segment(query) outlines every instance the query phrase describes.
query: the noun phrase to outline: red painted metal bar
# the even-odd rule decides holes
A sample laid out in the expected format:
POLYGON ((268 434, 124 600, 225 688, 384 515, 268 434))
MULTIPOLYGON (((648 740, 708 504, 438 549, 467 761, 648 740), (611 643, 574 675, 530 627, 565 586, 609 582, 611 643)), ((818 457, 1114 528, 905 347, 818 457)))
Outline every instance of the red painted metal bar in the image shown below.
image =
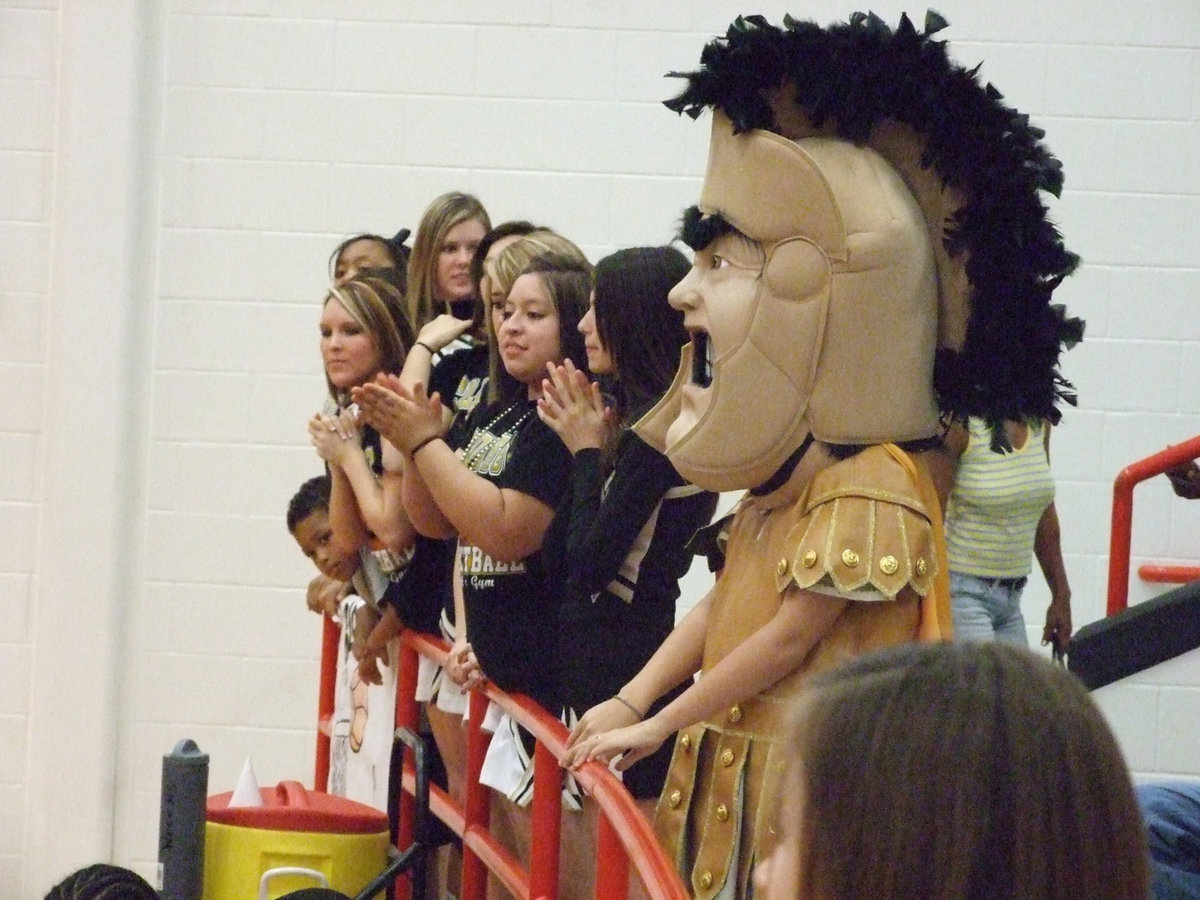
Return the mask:
POLYGON ((628 900, 629 870, 628 856, 624 852, 619 836, 612 825, 606 817, 600 816, 597 825, 597 842, 595 886, 596 900, 628 900))
POLYGON ((1178 566, 1155 564, 1144 564, 1138 567, 1138 575, 1141 580, 1153 583, 1183 584, 1200 579, 1200 567, 1194 566, 1178 566))
MULTIPOLYGON (((560 722, 527 697, 506 694, 490 685, 485 690, 471 693, 468 729, 467 793, 465 807, 458 806, 443 789, 431 785, 431 808, 434 814, 463 839, 462 900, 485 900, 489 870, 515 896, 526 900, 556 896, 560 829, 562 773, 557 761, 565 751, 566 731, 560 722), (489 833, 490 793, 477 779, 491 737, 480 727, 490 699, 514 716, 538 740, 535 756, 534 846, 528 871, 489 833)), ((597 832, 596 897, 602 900, 627 900, 630 865, 636 870, 650 900, 686 900, 689 896, 633 798, 606 767, 592 762, 575 771, 575 779, 602 809, 597 832)), ((319 717, 314 788, 328 790, 330 734, 340 627, 327 617, 323 624, 318 712, 319 717)), ((414 695, 418 652, 442 663, 449 648, 443 641, 413 632, 405 632, 400 648, 395 725, 417 729, 420 714, 414 695)), ((416 781, 407 755, 401 784, 406 792, 402 802, 411 803, 416 781)), ((396 843, 400 850, 408 846, 412 834, 404 829, 396 843)), ((399 897, 407 897, 410 886, 402 878, 399 897)), ((402 808, 402 828, 414 818, 402 808)))
POLYGON ((318 701, 318 719, 315 757, 314 790, 327 792, 331 747, 331 726, 334 708, 338 643, 340 639, 340 627, 330 616, 323 616, 318 701))
POLYGON ((1200 436, 1197 436, 1132 464, 1123 469, 1114 481, 1113 494, 1112 525, 1110 539, 1107 614, 1113 615, 1127 608, 1128 598, 1134 487, 1141 482, 1159 475, 1169 469, 1200 457, 1200 436))
MULTIPOLYGON (((397 647, 397 676, 394 727, 407 726, 414 734, 419 733, 419 708, 415 696, 417 680, 418 662, 416 654, 400 652, 397 647)), ((406 849, 415 841, 415 776, 412 791, 401 791, 399 801, 398 828, 395 845, 400 852, 406 849)), ((410 900, 413 887, 410 873, 405 871, 395 883, 394 900, 410 900)), ((414 770, 415 762, 411 750, 405 748, 402 769, 414 770)))
MULTIPOLYGON (((490 685, 469 697, 466 801, 461 811, 443 791, 433 790, 431 804, 436 815, 463 838, 462 900, 485 900, 488 870, 515 896, 526 900, 556 896, 562 773, 557 761, 565 751, 567 732, 561 722, 527 697, 507 694, 490 685), (477 780, 490 737, 480 727, 490 699, 512 715, 538 741, 535 753, 534 847, 528 872, 489 833, 490 791, 477 780), (554 871, 550 871, 549 851, 553 847, 554 871)), ((590 762, 574 772, 577 781, 601 808, 597 839, 597 896, 609 900, 625 900, 630 865, 636 870, 650 900, 686 900, 690 896, 630 793, 605 766, 590 762)), ((412 631, 402 635, 402 654, 412 654, 414 672, 416 652, 443 663, 448 648, 442 641, 412 631)))
MULTIPOLYGON (((463 836, 462 900, 485 900, 487 887, 487 870, 480 856, 480 845, 471 838, 478 828, 486 832, 490 819, 490 800, 486 787, 479 782, 479 776, 490 739, 480 728, 470 727, 467 736, 467 763, 463 836)), ((475 692, 469 698, 469 719, 471 723, 482 720, 488 702, 482 694, 475 692)))
POLYGON ((563 774, 557 759, 542 741, 535 744, 534 761, 534 796, 532 802, 530 880, 530 897, 535 898, 556 898, 558 893, 563 774))

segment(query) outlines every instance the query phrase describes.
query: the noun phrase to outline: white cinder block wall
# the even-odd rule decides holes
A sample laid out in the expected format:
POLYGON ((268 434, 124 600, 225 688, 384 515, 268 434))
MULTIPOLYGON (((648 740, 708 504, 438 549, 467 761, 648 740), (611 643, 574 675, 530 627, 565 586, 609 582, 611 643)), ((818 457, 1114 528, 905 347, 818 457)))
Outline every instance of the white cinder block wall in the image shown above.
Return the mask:
MULTIPOLYGON (((311 777, 318 621, 302 608, 307 565, 292 546, 281 516, 294 487, 318 469, 303 424, 322 399, 315 327, 329 249, 347 233, 413 227, 428 200, 448 188, 476 191, 497 221, 520 216, 557 227, 596 258, 619 246, 668 240, 680 210, 694 200, 706 148, 706 126, 677 118, 657 104, 675 89, 661 74, 694 66, 703 43, 745 9, 731 2, 399 2, 395 0, 189 0, 62 5, 57 0, 2 0, 0 17, 0 618, 0 885, 0 895, 38 899, 58 876, 82 863, 108 858, 153 873, 160 759, 181 736, 194 737, 212 757, 211 789, 228 789, 248 755, 263 782, 311 777)), ((1103 614, 1111 480, 1125 464, 1200 431, 1200 133, 1200 8, 1194 0, 1013 2, 943 1, 954 49, 1042 124, 1068 172, 1065 196, 1051 208, 1085 267, 1058 295, 1089 322, 1087 342, 1065 359, 1082 400, 1054 436, 1054 462, 1077 625, 1103 614)), ((1192 655, 1098 694, 1137 774, 1200 772, 1200 660, 1192 655)), ((1164 483, 1138 490, 1133 555, 1138 560, 1200 560, 1200 505, 1175 500, 1164 483)), ((760 9, 776 22, 785 11, 830 22, 854 6, 824 1, 760 9)), ((1027 593, 1031 625, 1041 616, 1047 594, 1037 583, 1027 593)), ((893 22, 904 4, 888 0, 871 5, 893 22)), ((1135 582, 1135 601, 1155 592, 1135 582)))

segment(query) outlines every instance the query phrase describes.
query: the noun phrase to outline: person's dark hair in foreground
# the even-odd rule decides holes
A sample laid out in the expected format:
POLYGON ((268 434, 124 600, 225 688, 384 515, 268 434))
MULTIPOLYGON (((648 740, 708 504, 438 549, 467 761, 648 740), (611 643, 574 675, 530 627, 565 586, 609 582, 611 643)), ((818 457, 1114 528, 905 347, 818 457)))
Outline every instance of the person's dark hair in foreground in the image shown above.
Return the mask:
POLYGON ((93 864, 75 871, 50 890, 44 900, 159 900, 159 894, 141 877, 131 870, 108 864, 93 864))
POLYGON ((1103 717, 1075 677, 1024 649, 997 643, 912 644, 859 658, 812 680, 783 751, 786 759, 776 815, 775 844, 760 856, 755 878, 759 898, 807 900, 1146 900, 1149 884, 1145 833, 1125 762, 1103 717))

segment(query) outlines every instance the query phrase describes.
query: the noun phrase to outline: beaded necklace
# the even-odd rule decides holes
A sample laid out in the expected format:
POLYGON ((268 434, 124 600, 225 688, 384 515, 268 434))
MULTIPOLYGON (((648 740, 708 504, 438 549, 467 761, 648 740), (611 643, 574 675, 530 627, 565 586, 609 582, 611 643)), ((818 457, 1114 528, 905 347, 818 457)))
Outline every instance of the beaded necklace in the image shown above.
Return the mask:
POLYGON ((505 409, 483 426, 475 430, 463 454, 463 461, 470 471, 479 474, 497 476, 502 472, 510 451, 512 443, 517 433, 527 420, 533 415, 535 407, 526 400, 519 399, 505 409), (496 433, 497 424, 518 410, 524 404, 530 404, 503 432, 496 433))

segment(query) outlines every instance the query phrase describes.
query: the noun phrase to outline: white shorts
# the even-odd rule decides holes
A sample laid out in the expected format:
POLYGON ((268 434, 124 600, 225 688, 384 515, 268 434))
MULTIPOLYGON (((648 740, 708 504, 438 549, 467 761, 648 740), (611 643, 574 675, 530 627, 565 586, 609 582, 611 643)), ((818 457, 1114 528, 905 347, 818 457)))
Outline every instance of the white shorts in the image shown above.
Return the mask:
MULTIPOLYGON (((419 660, 415 698, 418 702, 425 703, 433 702, 438 709, 449 714, 465 716, 468 709, 467 694, 448 677, 443 667, 430 658, 420 655, 419 660)), ((446 611, 443 609, 439 623, 440 630, 444 639, 453 644, 455 633, 446 611)))
POLYGON ((418 653, 418 667, 415 694, 416 701, 420 703, 427 703, 435 698, 437 685, 442 668, 436 661, 418 653))
MULTIPOLYGON (((524 807, 529 805, 533 798, 533 760, 522 741, 520 726, 508 713, 501 714, 486 754, 480 774, 480 782, 502 794, 515 803, 524 807)), ((568 773, 564 781, 562 800, 564 808, 575 811, 580 811, 579 789, 574 779, 568 773)), ((493 704, 489 708, 489 716, 500 709, 493 704)))

